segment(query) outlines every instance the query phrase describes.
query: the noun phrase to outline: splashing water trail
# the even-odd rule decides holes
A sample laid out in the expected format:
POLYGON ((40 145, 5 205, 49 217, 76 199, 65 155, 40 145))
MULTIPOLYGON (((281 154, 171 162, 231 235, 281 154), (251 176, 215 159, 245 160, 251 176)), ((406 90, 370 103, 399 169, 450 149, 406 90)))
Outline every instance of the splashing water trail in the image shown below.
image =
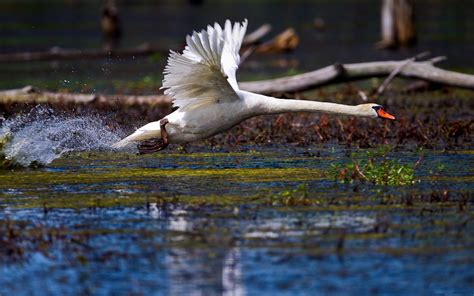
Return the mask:
POLYGON ((71 115, 59 114, 47 107, 36 107, 28 113, 4 121, 0 128, 0 139, 8 139, 3 148, 0 152, 4 154, 5 158, 18 164, 26 167, 34 164, 47 165, 67 152, 80 151, 110 150, 110 145, 120 139, 120 131, 112 132, 106 125, 102 119, 95 115, 76 116, 72 117, 71 115))

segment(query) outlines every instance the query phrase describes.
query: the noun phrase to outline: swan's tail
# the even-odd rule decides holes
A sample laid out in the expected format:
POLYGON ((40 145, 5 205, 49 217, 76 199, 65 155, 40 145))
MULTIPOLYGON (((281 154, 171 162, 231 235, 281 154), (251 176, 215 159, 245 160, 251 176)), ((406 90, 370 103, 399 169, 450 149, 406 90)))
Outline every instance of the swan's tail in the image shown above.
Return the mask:
POLYGON ((131 135, 130 135, 123 139, 113 144, 111 147, 115 149, 120 149, 125 147, 133 142, 135 142, 135 133, 131 135))
POLYGON ((161 133, 160 126, 159 122, 151 122, 135 131, 135 132, 121 140, 113 144, 111 147, 115 149, 119 149, 125 147, 130 144, 154 138, 158 138, 161 137, 161 133))

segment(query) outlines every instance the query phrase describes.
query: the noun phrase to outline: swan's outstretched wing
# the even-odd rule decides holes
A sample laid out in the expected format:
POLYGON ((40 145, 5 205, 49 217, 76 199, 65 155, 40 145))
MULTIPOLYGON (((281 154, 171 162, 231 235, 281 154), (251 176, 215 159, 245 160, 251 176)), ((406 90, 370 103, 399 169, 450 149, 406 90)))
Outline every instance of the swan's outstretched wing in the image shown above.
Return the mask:
POLYGON ((236 22, 232 28, 230 21, 226 21, 224 30, 217 24, 198 33, 194 32, 192 36, 187 36, 187 45, 182 54, 171 51, 164 73, 163 87, 166 94, 172 96, 174 105, 184 109, 192 109, 209 104, 239 100, 238 96, 235 92, 238 88, 235 74, 240 59, 239 52, 242 40, 246 30, 247 20, 240 24, 236 22))
POLYGON ((234 89, 239 89, 236 78, 236 71, 240 63, 240 57, 239 53, 242 43, 243 39, 245 35, 248 23, 246 19, 241 23, 236 22, 233 27, 229 20, 226 20, 223 32, 220 26, 216 23, 214 27, 220 34, 222 34, 225 41, 221 60, 222 66, 224 73, 228 76, 228 80, 234 89))

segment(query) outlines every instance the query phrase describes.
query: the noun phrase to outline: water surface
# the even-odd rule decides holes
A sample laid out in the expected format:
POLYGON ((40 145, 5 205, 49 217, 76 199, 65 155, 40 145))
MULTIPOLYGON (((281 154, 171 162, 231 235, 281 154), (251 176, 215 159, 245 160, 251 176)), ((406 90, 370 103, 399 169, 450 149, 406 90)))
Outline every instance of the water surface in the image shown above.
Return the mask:
MULTIPOLYGON (((426 152, 424 161, 417 172, 418 183, 412 186, 386 188, 370 185, 355 186, 336 183, 325 173, 332 162, 348 161, 344 150, 337 146, 283 149, 270 147, 247 147, 235 152, 221 151, 188 154, 175 151, 142 157, 131 154, 75 153, 57 160, 43 169, 0 170, 1 239, 6 243, 1 254, 0 290, 7 294, 108 294, 126 295, 131 293, 165 295, 201 294, 249 295, 274 294, 468 294, 472 289, 474 273, 472 192, 474 188, 472 167, 464 164, 474 162, 472 151, 442 152, 426 152), (287 203, 289 196, 294 198, 294 204, 287 203)), ((398 152, 390 156, 415 163, 418 154, 398 152)))

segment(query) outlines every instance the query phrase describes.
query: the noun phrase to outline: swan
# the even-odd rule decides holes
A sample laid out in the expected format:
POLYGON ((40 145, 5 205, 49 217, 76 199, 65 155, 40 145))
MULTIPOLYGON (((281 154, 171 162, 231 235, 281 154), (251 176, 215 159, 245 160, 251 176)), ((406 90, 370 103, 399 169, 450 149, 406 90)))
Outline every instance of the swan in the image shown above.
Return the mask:
POLYGON ((259 115, 289 112, 318 112, 374 118, 382 118, 394 120, 394 116, 386 112, 383 107, 377 104, 346 105, 333 103, 299 100, 280 99, 240 90, 236 78, 236 73, 240 60, 239 52, 248 23, 246 19, 241 23, 237 22, 232 24, 228 19, 223 27, 216 23, 199 32, 194 32, 186 37, 186 46, 182 54, 174 51, 170 52, 164 72, 163 88, 165 94, 171 96, 176 110, 160 120, 146 124, 127 137, 114 144, 113 148, 121 148, 131 143, 139 142, 138 149, 140 154, 150 153, 162 150, 170 144, 182 144, 202 140, 225 131, 247 119, 259 115))

